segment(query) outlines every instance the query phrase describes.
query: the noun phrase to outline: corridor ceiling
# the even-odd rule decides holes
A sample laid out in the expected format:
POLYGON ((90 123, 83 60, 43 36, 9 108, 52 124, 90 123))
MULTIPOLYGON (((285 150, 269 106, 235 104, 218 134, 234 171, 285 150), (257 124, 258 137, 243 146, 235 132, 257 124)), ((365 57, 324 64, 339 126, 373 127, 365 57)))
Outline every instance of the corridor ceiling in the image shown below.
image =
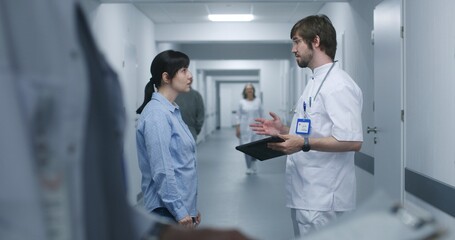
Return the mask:
POLYGON ((349 2, 349 0, 272 0, 251 0, 247 1, 243 0, 226 1, 214 0, 100 0, 100 2, 107 3, 128 3, 133 5, 147 16, 156 24, 177 23, 200 23, 209 22, 208 18, 208 14, 252 14, 256 17, 252 22, 265 23, 293 23, 306 16, 317 13, 323 6, 327 2, 349 2))

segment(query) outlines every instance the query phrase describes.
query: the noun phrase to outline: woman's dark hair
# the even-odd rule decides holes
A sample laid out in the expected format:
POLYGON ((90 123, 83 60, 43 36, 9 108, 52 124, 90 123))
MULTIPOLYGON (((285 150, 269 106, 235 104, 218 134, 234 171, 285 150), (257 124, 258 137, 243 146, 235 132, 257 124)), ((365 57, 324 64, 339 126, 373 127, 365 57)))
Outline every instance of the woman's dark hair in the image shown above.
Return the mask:
POLYGON ((172 50, 167 50, 158 54, 153 60, 151 64, 150 71, 152 76, 147 84, 146 83, 144 94, 144 101, 140 107, 136 111, 137 114, 140 114, 145 106, 151 100, 154 90, 155 86, 158 90, 161 86, 162 74, 166 72, 171 80, 181 68, 187 68, 190 62, 189 57, 185 54, 181 52, 172 50))
POLYGON ((248 86, 252 86, 251 87, 253 90, 253 99, 257 97, 255 95, 255 90, 254 86, 250 83, 248 84, 246 84, 243 90, 242 94, 244 99, 248 98, 247 97, 246 89, 248 86))
POLYGON ((320 42, 320 48, 330 57, 334 60, 337 48, 336 31, 332 24, 331 20, 325 15, 313 15, 302 19, 295 24, 291 30, 291 39, 296 35, 300 36, 310 49, 312 49, 312 43, 317 36, 319 36, 320 42))

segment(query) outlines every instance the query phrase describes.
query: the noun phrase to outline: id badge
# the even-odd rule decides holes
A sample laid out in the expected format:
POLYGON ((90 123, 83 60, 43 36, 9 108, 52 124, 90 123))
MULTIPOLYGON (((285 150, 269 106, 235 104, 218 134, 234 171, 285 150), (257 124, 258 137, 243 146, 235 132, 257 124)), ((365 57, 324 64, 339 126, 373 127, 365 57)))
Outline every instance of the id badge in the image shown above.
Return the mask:
POLYGON ((297 118, 296 129, 296 134, 308 135, 310 134, 311 124, 311 120, 307 118, 299 118, 298 120, 297 118))

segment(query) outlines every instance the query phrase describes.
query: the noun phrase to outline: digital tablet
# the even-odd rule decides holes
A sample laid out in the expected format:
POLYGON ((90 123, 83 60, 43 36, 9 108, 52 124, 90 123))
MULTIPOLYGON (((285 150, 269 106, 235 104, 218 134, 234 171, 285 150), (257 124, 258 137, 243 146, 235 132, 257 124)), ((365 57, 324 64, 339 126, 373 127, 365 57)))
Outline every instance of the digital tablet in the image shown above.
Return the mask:
POLYGON ((267 147, 267 143, 276 142, 284 142, 284 140, 278 137, 269 137, 260 140, 241 145, 235 147, 237 150, 242 152, 255 158, 262 161, 281 156, 282 156, 286 154, 280 151, 273 150, 267 147))

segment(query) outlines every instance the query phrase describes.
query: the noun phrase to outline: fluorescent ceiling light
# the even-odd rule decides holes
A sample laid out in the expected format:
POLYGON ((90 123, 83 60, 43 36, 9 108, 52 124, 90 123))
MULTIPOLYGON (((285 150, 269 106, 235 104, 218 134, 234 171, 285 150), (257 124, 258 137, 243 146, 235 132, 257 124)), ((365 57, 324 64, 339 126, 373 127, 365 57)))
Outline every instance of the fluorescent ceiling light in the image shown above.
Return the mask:
POLYGON ((208 18, 212 21, 252 21, 254 18, 255 17, 251 14, 209 14, 208 18))

